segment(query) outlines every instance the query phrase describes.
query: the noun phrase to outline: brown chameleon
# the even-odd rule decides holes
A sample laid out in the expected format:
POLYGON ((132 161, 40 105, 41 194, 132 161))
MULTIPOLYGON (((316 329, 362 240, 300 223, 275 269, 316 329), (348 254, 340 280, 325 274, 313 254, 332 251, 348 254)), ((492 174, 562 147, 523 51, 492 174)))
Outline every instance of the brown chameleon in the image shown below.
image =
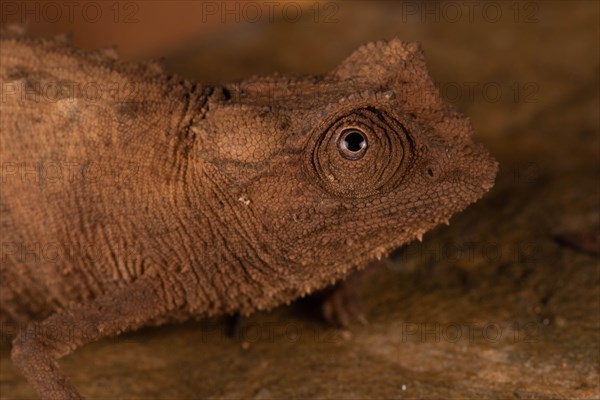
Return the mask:
POLYGON ((2 189, 0 199, 2 241, 0 322, 29 325, 14 338, 12 360, 43 399, 81 398, 56 361, 86 343, 150 325, 272 308, 333 284, 423 234, 483 196, 493 185, 498 165, 484 148, 473 140, 470 121, 443 102, 427 71, 420 45, 395 40, 370 43, 357 50, 326 75, 297 78, 275 75, 208 87, 165 72, 156 63, 138 64, 121 62, 111 51, 83 52, 61 41, 5 35, 1 40, 1 137, 2 189))

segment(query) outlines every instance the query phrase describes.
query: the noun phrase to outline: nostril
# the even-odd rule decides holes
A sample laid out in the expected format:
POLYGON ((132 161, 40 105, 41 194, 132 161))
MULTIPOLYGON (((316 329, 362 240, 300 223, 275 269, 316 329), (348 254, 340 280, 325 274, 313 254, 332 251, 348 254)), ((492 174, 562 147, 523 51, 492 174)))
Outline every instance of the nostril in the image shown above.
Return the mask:
POLYGON ((433 165, 428 165, 423 168, 423 175, 427 178, 431 179, 435 179, 436 177, 436 167, 435 169, 433 165))

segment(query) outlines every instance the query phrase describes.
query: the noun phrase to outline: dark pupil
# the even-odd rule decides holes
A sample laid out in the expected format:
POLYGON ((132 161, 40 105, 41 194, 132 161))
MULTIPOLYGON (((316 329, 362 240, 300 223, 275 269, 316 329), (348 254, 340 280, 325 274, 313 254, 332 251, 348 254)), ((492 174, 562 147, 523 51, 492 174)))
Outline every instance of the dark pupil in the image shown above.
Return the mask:
POLYGON ((364 138, 360 133, 356 131, 352 131, 345 136, 344 141, 345 146, 349 151, 354 152, 360 151, 364 145, 364 138))

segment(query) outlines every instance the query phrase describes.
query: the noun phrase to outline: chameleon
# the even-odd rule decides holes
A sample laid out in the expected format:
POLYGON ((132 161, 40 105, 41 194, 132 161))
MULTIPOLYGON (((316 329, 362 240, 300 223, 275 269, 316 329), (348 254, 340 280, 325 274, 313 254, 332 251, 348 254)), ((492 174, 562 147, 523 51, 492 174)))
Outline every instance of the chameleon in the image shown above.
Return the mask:
POLYGON ((87 343, 144 327, 238 313, 243 316, 283 304, 331 286, 412 241, 481 198, 493 185, 499 165, 485 147, 474 139, 470 120, 444 101, 428 73, 422 46, 395 38, 364 44, 328 72, 318 76, 255 76, 239 81, 204 85, 168 72, 155 62, 138 63, 121 61, 114 50, 83 51, 58 38, 44 39, 4 33, 0 41, 2 191, 0 196, 2 251, 0 270, 0 322, 26 326, 14 337, 10 358, 42 399, 78 399, 82 396, 56 362, 87 343))

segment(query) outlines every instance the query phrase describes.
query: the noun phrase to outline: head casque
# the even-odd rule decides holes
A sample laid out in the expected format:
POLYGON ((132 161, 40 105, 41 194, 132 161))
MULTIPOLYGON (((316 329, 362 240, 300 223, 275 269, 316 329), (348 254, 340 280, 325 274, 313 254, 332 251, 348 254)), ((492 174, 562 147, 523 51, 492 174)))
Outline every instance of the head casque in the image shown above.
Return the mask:
POLYGON ((278 247, 286 259, 309 266, 334 266, 340 271, 365 264, 416 238, 478 199, 492 187, 497 170, 497 163, 482 146, 472 140, 472 127, 466 118, 444 103, 427 72, 423 54, 418 45, 395 40, 366 44, 354 52, 335 69, 325 76, 293 79, 276 76, 252 79, 223 87, 228 96, 213 96, 219 106, 203 126, 204 142, 214 144, 203 156, 229 175, 267 231, 279 242, 278 247))

